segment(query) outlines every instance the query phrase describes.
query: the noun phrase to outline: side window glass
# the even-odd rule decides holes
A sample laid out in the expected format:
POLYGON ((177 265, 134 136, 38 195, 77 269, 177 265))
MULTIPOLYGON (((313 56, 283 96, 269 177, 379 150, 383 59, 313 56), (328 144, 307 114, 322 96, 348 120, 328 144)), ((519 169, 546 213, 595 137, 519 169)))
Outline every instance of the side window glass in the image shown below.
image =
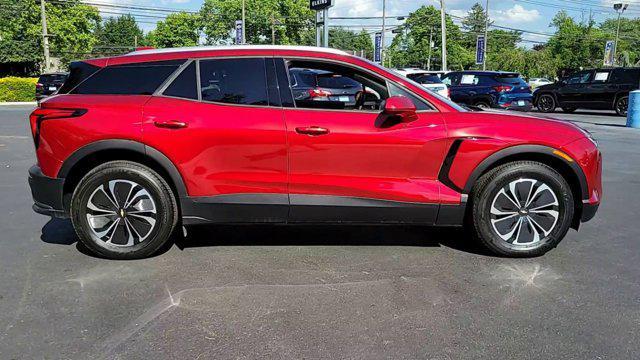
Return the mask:
POLYGON ((299 61, 291 60, 287 62, 292 93, 296 108, 312 108, 368 111, 380 110, 383 102, 389 96, 385 80, 349 67, 328 63, 309 61, 299 61))
POLYGON ((200 60, 200 69, 201 95, 203 101, 209 101, 233 104, 256 105, 268 105, 267 84, 264 60, 257 58, 239 58, 235 59, 200 60))
POLYGON ((105 67, 83 82, 70 92, 73 94, 99 94, 122 95, 152 95, 160 85, 184 63, 184 60, 176 61, 149 63, 131 64, 105 67))
POLYGON ((389 92, 390 96, 404 96, 409 98, 413 102, 416 107, 416 110, 432 110, 432 107, 422 100, 409 92, 393 84, 389 84, 389 92))
POLYGON ((461 85, 474 85, 478 84, 479 80, 479 77, 475 75, 471 74, 462 74, 460 82, 461 85))
POLYGON ((445 75, 442 79, 442 83, 443 83, 448 86, 451 86, 452 84, 452 77, 448 76, 445 75))
POLYGON ((198 99, 197 88, 196 70, 195 61, 193 61, 182 71, 164 91, 162 95, 189 99, 198 99))
POLYGON ((602 72, 597 72, 595 73, 593 82, 596 83, 603 83, 608 81, 610 72, 606 71, 602 72))
POLYGON ((589 82, 591 77, 591 73, 590 71, 588 72, 580 72, 570 77, 568 81, 566 82, 569 84, 584 84, 589 82))

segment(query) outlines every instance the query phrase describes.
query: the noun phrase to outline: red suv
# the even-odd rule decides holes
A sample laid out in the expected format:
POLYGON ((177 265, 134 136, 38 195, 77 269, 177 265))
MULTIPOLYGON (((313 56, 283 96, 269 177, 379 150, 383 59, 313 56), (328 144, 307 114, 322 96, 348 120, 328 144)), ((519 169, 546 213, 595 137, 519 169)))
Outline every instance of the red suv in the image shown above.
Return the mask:
POLYGON ((536 256, 556 246, 569 230, 594 217, 602 194, 600 153, 591 135, 570 123, 490 112, 471 112, 374 63, 336 50, 306 47, 237 46, 233 47, 205 47, 138 51, 122 56, 72 63, 70 76, 57 95, 43 101, 29 117, 39 163, 28 172, 36 213, 71 219, 81 242, 97 254, 114 259, 137 258, 151 255, 166 243, 177 226, 205 223, 334 223, 413 224, 447 226, 467 224, 477 239, 495 253, 508 256, 536 256), (361 85, 355 96, 319 92, 312 97, 294 97, 292 73, 308 71, 342 79, 348 78, 361 85))

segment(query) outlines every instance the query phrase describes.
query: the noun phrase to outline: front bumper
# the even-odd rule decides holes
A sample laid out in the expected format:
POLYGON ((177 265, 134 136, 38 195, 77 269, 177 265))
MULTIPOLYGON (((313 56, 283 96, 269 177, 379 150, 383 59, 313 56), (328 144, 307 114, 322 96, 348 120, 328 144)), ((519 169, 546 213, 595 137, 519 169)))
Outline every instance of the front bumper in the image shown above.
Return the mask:
POLYGON ((42 172, 39 166, 35 165, 29 169, 29 183, 34 202, 33 209, 37 213, 49 216, 61 218, 69 217, 64 208, 63 195, 64 179, 52 178, 45 176, 42 172))

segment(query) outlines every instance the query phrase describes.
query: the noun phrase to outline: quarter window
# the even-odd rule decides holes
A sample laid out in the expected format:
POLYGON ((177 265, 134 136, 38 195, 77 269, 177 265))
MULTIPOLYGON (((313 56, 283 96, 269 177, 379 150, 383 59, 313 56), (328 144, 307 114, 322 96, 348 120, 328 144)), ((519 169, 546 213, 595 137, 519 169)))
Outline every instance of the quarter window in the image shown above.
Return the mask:
POLYGON ((200 60, 200 70, 201 92, 202 100, 222 103, 252 105, 268 105, 267 85, 264 59, 254 58, 242 58, 238 59, 200 60))
POLYGON ((152 95, 162 83, 184 63, 184 60, 163 62, 131 64, 105 67, 87 79, 70 92, 73 94, 100 94, 123 95, 152 95))

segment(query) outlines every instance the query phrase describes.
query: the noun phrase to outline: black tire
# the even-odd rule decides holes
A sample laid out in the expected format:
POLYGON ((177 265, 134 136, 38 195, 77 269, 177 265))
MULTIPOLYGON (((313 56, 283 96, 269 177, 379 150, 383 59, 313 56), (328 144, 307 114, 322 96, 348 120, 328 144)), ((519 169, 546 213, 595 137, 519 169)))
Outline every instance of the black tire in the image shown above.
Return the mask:
POLYGON ((550 94, 543 94, 539 96, 539 97, 536 104, 539 111, 545 113, 550 113, 554 112, 557 106, 555 98, 550 94))
POLYGON ((575 112, 576 108, 568 107, 562 107, 562 111, 565 113, 571 113, 575 112))
POLYGON ((70 209, 73 226, 82 244, 94 254, 111 259, 136 259, 151 256, 168 242, 178 221, 178 209, 175 195, 165 180, 153 170, 138 163, 127 161, 112 161, 100 165, 88 172, 80 181, 73 192, 70 209))
POLYGON ((626 117, 627 116, 628 106, 628 96, 622 96, 616 100, 615 106, 615 110, 618 115, 626 117))
POLYGON ((530 257, 542 255, 558 245, 566 234, 571 224, 574 212, 574 201, 572 192, 567 182, 560 174, 550 167, 541 163, 530 161, 517 161, 499 166, 485 174, 478 180, 471 194, 472 204, 472 218, 474 233, 478 241, 494 254, 511 257, 530 257), (510 190, 510 185, 515 183, 515 195, 510 190), (521 200, 521 198, 529 196, 531 200, 521 200), (508 208, 516 209, 516 200, 521 206, 515 210, 508 208), (499 216, 493 212, 505 212, 499 216), (554 212, 558 213, 554 222, 554 212), (538 207, 549 202, 548 206, 538 207), (529 201, 530 205, 521 205, 529 201))
POLYGON ((478 101, 473 105, 481 109, 489 109, 491 107, 489 103, 485 101, 478 101))

